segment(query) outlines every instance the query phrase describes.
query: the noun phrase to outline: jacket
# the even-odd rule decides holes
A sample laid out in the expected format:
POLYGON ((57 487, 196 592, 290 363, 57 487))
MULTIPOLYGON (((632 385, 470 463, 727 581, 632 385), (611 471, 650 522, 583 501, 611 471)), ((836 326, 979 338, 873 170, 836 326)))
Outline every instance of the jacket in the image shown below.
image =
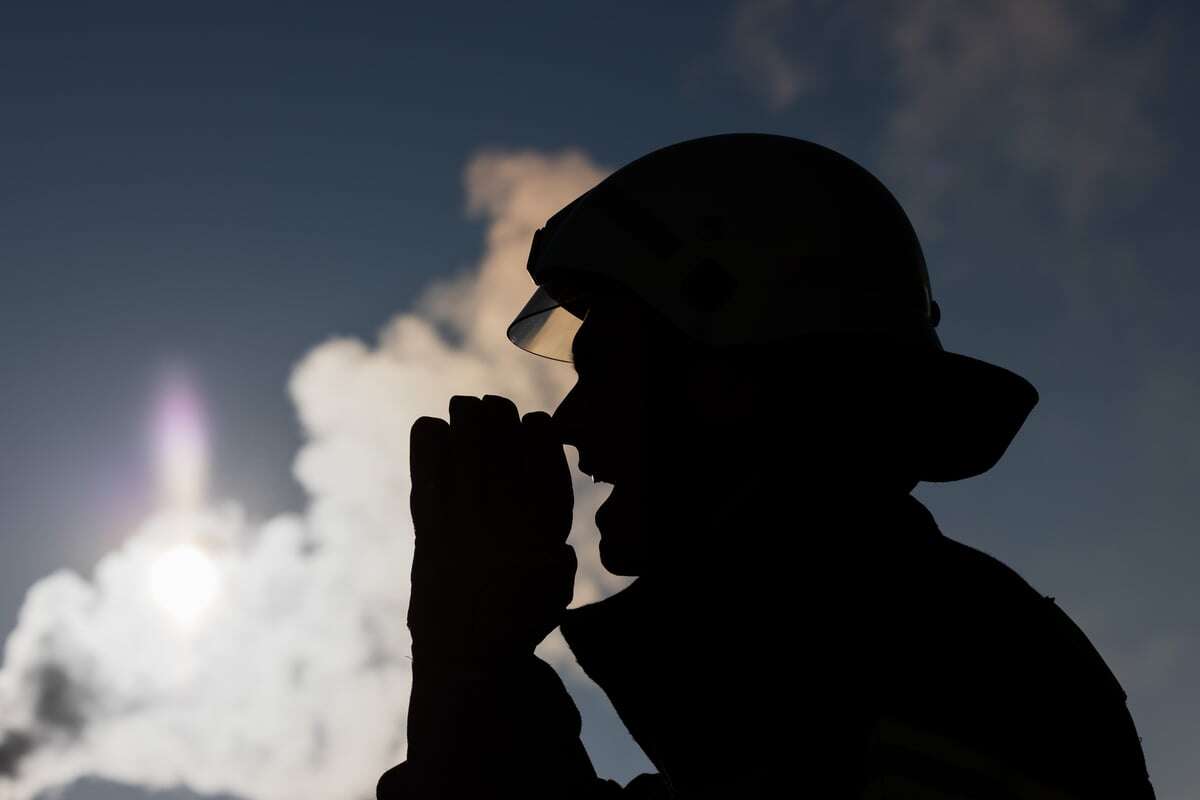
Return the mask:
POLYGON ((786 795, 828 798, 1154 798, 1137 734, 1120 685, 1088 639, 1063 611, 995 558, 943 536, 926 509, 911 496, 805 513, 805 535, 788 536, 776 515, 745 513, 746 531, 778 530, 773 544, 725 548, 748 554, 692 564, 671 577, 644 576, 606 600, 566 612, 560 629, 583 670, 606 692, 622 721, 658 771, 624 785, 597 777, 579 740, 580 717, 554 670, 534 656, 485 675, 458 676, 447 683, 415 671, 408 761, 384 774, 377 789, 380 800, 441 797, 720 798, 786 795), (412 747, 420 741, 442 743, 431 748, 412 747))

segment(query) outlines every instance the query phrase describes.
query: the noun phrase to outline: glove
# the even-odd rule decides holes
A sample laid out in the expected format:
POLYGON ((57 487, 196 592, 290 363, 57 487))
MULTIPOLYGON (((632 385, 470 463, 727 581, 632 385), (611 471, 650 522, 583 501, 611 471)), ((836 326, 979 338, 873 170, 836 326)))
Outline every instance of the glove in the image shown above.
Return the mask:
POLYGON ((431 417, 420 417, 411 428, 411 510, 416 533, 408 623, 412 635, 414 665, 479 673, 529 654, 555 628, 572 596, 577 557, 565 540, 571 528, 573 496, 569 467, 549 414, 534 411, 520 418, 515 405, 506 398, 491 395, 482 397, 454 396, 449 403, 449 421, 431 417))

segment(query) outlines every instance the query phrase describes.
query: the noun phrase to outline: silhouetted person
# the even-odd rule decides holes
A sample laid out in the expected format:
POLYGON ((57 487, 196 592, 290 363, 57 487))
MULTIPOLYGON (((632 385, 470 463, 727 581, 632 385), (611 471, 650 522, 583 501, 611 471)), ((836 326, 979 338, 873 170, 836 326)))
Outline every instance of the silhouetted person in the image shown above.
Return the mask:
POLYGON ((1033 386, 1010 371, 942 350, 922 252, 905 214, 880 182, 849 160, 817 145, 775 135, 727 135, 679 143, 632 162, 555 215, 534 237, 528 268, 540 289, 508 331, 514 342, 533 352, 574 362, 579 381, 554 413, 524 416, 503 397, 454 397, 447 421, 423 417, 412 426, 412 505, 416 542, 409 623, 413 637, 413 689, 408 723, 409 759, 380 779, 379 798, 492 797, 1153 798, 1140 745, 1119 685, 1084 635, 1056 605, 995 559, 945 537, 910 492, 920 480, 947 481, 978 475, 997 462, 1037 400, 1033 386), (532 650, 558 624, 582 667, 609 696, 623 722, 658 770, 625 786, 597 777, 579 740, 580 717, 557 676, 532 650), (573 497, 563 443, 579 448, 580 469, 614 486, 597 516, 604 567, 638 579, 610 599, 568 611, 576 560, 567 544, 573 497))

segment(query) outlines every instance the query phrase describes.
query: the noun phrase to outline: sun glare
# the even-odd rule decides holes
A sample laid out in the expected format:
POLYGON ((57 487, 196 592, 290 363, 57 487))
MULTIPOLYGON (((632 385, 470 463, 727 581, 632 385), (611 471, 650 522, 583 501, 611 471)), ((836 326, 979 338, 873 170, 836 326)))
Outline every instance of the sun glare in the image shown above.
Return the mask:
POLYGON ((208 449, 206 425, 199 395, 188 380, 181 374, 171 375, 162 388, 158 404, 155 435, 159 478, 165 503, 178 507, 194 507, 202 501, 205 493, 208 467, 208 449))
POLYGON ((196 623, 215 600, 219 589, 220 577, 217 567, 213 560, 198 548, 191 545, 181 545, 168 550, 152 564, 150 576, 150 589, 155 602, 175 622, 183 627, 190 627, 196 623))

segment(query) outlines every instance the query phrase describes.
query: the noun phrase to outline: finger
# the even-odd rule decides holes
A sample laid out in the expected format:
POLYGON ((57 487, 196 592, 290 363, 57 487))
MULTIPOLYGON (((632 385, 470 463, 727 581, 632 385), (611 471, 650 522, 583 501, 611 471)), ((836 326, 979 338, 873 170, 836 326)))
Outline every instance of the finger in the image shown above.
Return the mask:
POLYGON ((507 454, 513 453, 520 444, 519 440, 521 421, 515 404, 507 398, 495 395, 486 395, 481 400, 482 414, 484 421, 484 434, 490 446, 501 449, 492 451, 507 454))
POLYGON ((520 423, 520 419, 516 405, 508 398, 497 395, 484 395, 481 402, 486 414, 490 421, 498 425, 502 424, 510 426, 515 429, 520 423))
POLYGON ((455 395, 449 402, 449 418, 451 434, 452 456, 456 468, 461 468, 464 460, 478 463, 484 435, 484 419, 482 413, 482 401, 476 397, 455 395))
POLYGON ((561 542, 570 532, 573 497, 571 477, 563 446, 549 414, 539 411, 526 414, 522 421, 522 431, 525 479, 532 486, 539 487, 539 501, 532 510, 538 519, 533 527, 546 533, 552 542, 561 542))
POLYGON ((522 479, 519 473, 522 464, 521 421, 515 404, 507 398, 495 395, 485 395, 481 402, 484 420, 483 435, 486 462, 484 470, 490 488, 498 500, 510 500, 516 497, 516 489, 511 484, 522 479))
POLYGON ((439 509, 446 504, 445 494, 452 490, 448 480, 450 429, 447 422, 439 418, 422 417, 415 421, 410 431, 410 474, 412 487, 410 501, 415 533, 420 534, 436 529, 439 525, 439 509))
POLYGON ((444 420, 436 417, 422 416, 415 421, 410 430, 410 470, 414 485, 418 482, 425 484, 442 478, 450 457, 450 425, 444 420))
POLYGON ((461 523, 462 529, 457 532, 461 544, 466 545, 466 539, 478 539, 478 533, 486 521, 486 512, 483 506, 485 442, 485 425, 482 402, 478 397, 456 395, 450 399, 449 408, 451 436, 452 478, 456 494, 455 518, 461 523))
POLYGON ((449 402, 449 421, 452 429, 469 430, 477 429, 481 422, 480 417, 482 402, 480 398, 472 396, 454 395, 449 402))

